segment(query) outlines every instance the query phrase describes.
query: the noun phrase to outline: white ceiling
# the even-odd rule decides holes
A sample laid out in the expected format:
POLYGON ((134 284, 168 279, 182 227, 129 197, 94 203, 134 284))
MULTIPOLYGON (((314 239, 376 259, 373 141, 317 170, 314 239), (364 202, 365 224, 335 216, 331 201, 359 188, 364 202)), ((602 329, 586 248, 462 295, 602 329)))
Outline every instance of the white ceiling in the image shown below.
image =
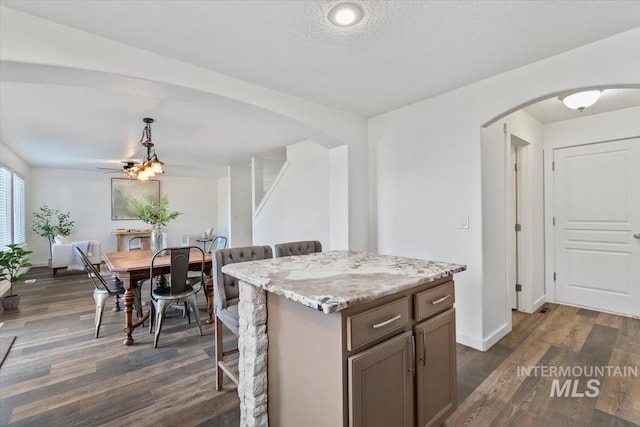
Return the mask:
POLYGON ((524 110, 530 114, 543 124, 582 117, 635 106, 640 106, 640 89, 608 89, 603 91, 598 101, 592 106, 581 111, 569 109, 556 97, 549 98, 525 107, 524 110))
MULTIPOLYGON (((352 30, 336 29, 326 22, 326 11, 336 1, 26 1, 0 0, 0 4, 58 23, 315 102, 366 116, 376 115, 539 60, 636 27, 640 21, 640 1, 361 1, 367 18, 352 30)), ((83 160, 95 167, 140 154, 135 148, 144 124, 131 122, 130 117, 154 117, 154 140, 160 158, 191 169, 212 171, 212 165, 246 162, 252 154, 269 151, 312 136, 310 128, 270 115, 258 118, 254 112, 197 104, 159 97, 134 95, 47 83, 7 81, 0 75, 1 140, 33 165, 67 167, 83 160), (181 141, 168 146, 165 141, 181 141)), ((555 120, 544 113, 533 109, 543 122, 555 120)))

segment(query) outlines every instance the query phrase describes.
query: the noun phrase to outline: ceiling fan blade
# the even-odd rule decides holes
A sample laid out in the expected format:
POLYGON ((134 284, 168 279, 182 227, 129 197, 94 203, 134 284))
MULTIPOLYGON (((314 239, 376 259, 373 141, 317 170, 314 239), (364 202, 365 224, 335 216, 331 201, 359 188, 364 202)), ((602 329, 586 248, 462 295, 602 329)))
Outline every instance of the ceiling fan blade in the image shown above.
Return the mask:
POLYGON ((124 171, 121 169, 108 168, 100 167, 95 168, 104 172, 102 173, 111 174, 117 173, 121 173, 124 171))

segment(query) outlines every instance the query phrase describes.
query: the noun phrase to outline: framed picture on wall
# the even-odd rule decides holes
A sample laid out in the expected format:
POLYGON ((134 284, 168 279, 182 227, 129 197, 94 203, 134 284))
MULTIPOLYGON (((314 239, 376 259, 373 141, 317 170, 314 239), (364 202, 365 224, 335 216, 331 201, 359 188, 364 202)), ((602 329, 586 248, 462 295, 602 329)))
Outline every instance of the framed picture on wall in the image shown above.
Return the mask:
POLYGON ((160 181, 154 180, 143 181, 137 180, 132 180, 125 178, 111 178, 111 220, 131 220, 139 219, 135 212, 131 203, 131 199, 142 199, 143 195, 149 197, 157 203, 160 201, 160 181))

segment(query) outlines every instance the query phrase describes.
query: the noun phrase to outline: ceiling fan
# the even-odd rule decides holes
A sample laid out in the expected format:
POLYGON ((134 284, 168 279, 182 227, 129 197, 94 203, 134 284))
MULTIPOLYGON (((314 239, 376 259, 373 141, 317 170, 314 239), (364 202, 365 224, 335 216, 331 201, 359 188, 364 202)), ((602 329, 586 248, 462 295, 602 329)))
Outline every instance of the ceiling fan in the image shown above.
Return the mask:
POLYGON ((143 118, 145 125, 142 136, 138 144, 146 149, 146 154, 142 162, 133 161, 129 160, 123 161, 124 165, 122 169, 104 168, 97 168, 99 169, 108 170, 116 172, 122 172, 130 179, 147 180, 155 175, 164 173, 163 167, 164 163, 159 160, 154 147, 151 136, 151 124, 155 120, 151 118, 143 118))
POLYGON ((120 162, 124 164, 122 168, 115 168, 97 167, 97 169, 107 171, 104 173, 124 173, 130 179, 135 179, 142 166, 141 162, 132 160, 124 160, 120 162))

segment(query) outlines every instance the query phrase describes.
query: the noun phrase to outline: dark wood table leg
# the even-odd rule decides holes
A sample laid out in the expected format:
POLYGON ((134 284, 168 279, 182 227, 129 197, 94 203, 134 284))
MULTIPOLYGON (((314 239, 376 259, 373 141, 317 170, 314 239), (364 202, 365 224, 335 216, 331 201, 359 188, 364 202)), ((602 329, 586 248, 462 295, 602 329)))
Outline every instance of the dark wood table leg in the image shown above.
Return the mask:
POLYGON ((125 308, 125 326, 124 331, 126 335, 123 344, 128 346, 133 344, 134 342, 132 335, 133 330, 134 330, 132 314, 135 297, 135 292, 129 287, 131 286, 126 286, 126 290, 123 297, 125 308))
POLYGON ((138 277, 128 277, 122 274, 120 278, 123 282, 124 287, 126 290, 123 299, 125 307, 125 326, 123 331, 126 335, 123 344, 128 346, 133 345, 135 341, 132 336, 133 331, 139 326, 144 324, 145 321, 149 318, 150 310, 143 314, 141 318, 135 323, 133 323, 133 311, 136 292, 134 288, 138 286, 138 277))
POLYGON ((208 324, 214 324, 213 311, 213 280, 211 276, 207 276, 205 280, 205 289, 207 298, 208 310, 208 320, 205 322, 208 324))

